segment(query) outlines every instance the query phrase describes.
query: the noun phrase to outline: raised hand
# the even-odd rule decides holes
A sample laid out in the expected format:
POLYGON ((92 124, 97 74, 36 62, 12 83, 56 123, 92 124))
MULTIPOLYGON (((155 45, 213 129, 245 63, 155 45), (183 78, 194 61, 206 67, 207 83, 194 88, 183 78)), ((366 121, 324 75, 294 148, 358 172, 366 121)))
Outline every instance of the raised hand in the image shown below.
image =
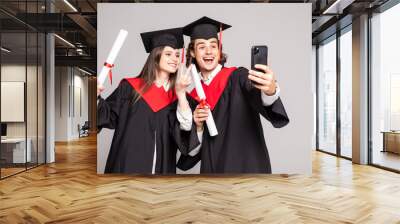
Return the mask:
POLYGON ((186 92, 186 88, 190 85, 192 81, 191 77, 189 73, 190 73, 191 66, 188 67, 190 68, 186 68, 182 63, 179 68, 177 73, 177 77, 175 85, 175 90, 178 97, 182 97, 185 96, 186 92))
POLYGON ((254 82, 254 86, 262 91, 267 95, 271 96, 275 94, 276 90, 276 85, 275 76, 273 72, 268 66, 259 64, 255 64, 255 68, 262 70, 263 72, 251 70, 249 72, 248 78, 252 81, 254 82))
POLYGON ((101 93, 101 92, 105 91, 103 90, 105 89, 103 85, 99 84, 97 86, 97 95, 98 97, 101 93))

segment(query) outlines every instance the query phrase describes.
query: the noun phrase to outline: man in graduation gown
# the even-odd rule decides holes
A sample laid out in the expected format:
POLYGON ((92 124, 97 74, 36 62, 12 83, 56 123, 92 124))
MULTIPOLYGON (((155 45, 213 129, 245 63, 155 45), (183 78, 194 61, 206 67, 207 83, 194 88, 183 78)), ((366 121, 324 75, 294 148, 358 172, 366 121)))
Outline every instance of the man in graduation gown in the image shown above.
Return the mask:
POLYGON ((195 123, 191 130, 191 137, 192 145, 196 145, 196 142, 201 142, 201 147, 193 148, 189 155, 195 156, 181 162, 187 166, 196 164, 201 159, 201 173, 271 173, 271 165, 260 118, 260 114, 276 128, 280 128, 288 124, 289 120, 279 95, 279 88, 275 80, 275 74, 265 65, 257 65, 256 67, 259 71, 248 70, 242 67, 223 67, 225 57, 222 52, 222 45, 218 39, 218 32, 231 27, 207 17, 203 17, 184 27, 183 32, 192 38, 188 48, 188 62, 192 61, 197 67, 207 99, 208 106, 204 107, 199 103, 196 90, 192 90, 190 94, 196 101, 196 108, 193 115, 195 123), (208 110, 211 110, 219 134, 213 137, 209 135, 205 121, 208 115, 208 110))
MULTIPOLYGON (((119 85, 107 99, 104 99, 98 94, 97 124, 99 131, 103 128, 115 129, 113 138, 105 169, 105 173, 128 173, 151 174, 171 174, 176 172, 176 153, 178 148, 184 149, 177 140, 180 137, 174 135, 181 130, 190 130, 192 123, 192 113, 187 103, 187 109, 178 107, 177 111, 178 98, 182 98, 183 102, 179 99, 181 105, 186 100, 185 91, 183 91, 183 99, 180 94, 175 94, 175 90, 170 88, 171 82, 167 80, 159 85, 152 83, 150 87, 144 91, 143 88, 146 84, 142 73, 139 77, 133 78, 126 78, 121 81, 119 85)), ((183 44, 182 28, 164 30, 144 33, 140 34, 148 54, 155 48, 168 46, 172 49, 182 48, 183 44)))

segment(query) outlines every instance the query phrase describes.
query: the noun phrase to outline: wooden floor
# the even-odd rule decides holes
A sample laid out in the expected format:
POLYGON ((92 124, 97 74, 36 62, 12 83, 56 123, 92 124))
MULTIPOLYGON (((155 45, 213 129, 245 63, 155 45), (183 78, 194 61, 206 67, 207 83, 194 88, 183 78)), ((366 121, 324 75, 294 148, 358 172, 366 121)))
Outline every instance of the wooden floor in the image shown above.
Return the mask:
POLYGON ((15 168, 0 168, 1 170, 1 176, 2 178, 5 177, 21 172, 26 170, 26 168, 25 167, 21 168, 22 167, 19 167, 15 168))
POLYGON ((212 176, 144 177, 138 176, 96 175, 96 145, 95 138, 91 137, 83 140, 66 144, 57 144, 56 153, 57 163, 39 167, 0 181, 0 223, 180 223, 374 223, 400 223, 400 175, 368 166, 352 165, 350 161, 336 158, 322 153, 314 153, 313 175, 309 177, 297 175, 292 176, 278 175, 251 175, 222 177, 212 176))
POLYGON ((37 164, 35 163, 27 163, 25 168, 25 164, 19 164, 15 167, 12 167, 0 168, 1 178, 4 178, 18 173, 28 170, 26 169, 31 169, 37 167, 37 164))

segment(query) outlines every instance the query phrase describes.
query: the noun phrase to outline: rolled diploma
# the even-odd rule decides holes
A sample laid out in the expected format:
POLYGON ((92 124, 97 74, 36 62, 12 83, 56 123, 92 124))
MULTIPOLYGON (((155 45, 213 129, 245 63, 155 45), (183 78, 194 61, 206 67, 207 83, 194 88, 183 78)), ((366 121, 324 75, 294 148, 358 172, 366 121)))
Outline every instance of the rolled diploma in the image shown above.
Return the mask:
MULTIPOLYGON (((125 30, 121 29, 118 34, 117 38, 114 43, 108 56, 106 62, 107 63, 111 65, 114 63, 115 59, 119 52, 128 34, 129 33, 125 30)), ((107 66, 103 65, 102 69, 98 77, 97 81, 98 85, 103 85, 111 68, 110 68, 107 66)))
MULTIPOLYGON (((201 83, 200 78, 199 76, 195 65, 192 65, 191 70, 193 80, 197 94, 201 101, 202 100, 206 100, 206 96, 201 83)), ((214 136, 218 135, 218 131, 215 124, 211 111, 210 109, 208 117, 206 121, 207 126, 210 134, 210 136, 214 136)))

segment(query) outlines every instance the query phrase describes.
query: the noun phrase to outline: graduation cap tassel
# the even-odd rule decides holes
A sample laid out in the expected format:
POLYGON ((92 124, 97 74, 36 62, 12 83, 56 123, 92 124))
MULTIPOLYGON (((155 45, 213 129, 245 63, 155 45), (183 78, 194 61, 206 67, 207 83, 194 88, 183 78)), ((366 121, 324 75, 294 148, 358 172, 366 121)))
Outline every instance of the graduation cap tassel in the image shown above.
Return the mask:
POLYGON ((222 31, 223 33, 222 26, 222 22, 220 25, 219 40, 219 46, 220 58, 222 58, 222 50, 221 52, 222 48, 222 31))
POLYGON ((185 63, 184 62, 185 53, 185 49, 183 47, 182 50, 182 55, 181 53, 182 57, 181 60, 181 64, 185 63))

